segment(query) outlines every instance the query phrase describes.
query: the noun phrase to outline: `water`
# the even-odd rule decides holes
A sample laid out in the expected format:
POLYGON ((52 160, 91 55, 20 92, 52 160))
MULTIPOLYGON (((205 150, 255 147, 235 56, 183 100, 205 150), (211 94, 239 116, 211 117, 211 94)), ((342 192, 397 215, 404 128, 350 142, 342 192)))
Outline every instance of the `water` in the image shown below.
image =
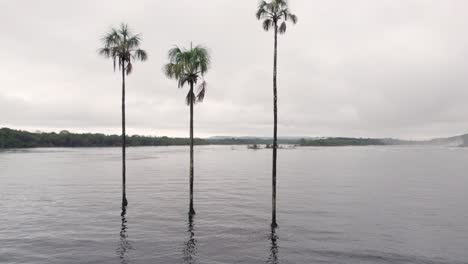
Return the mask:
POLYGON ((120 148, 9 150, 0 153, 0 263, 271 263, 468 263, 468 210, 466 189, 468 185, 468 149, 424 147, 355 147, 283 149, 279 151, 278 178, 278 228, 274 234, 269 227, 271 200, 271 150, 247 150, 245 146, 205 146, 196 148, 195 187, 195 217, 190 221, 188 217, 188 147, 156 147, 130 148, 128 156, 128 194, 129 206, 125 216, 121 217, 120 148))

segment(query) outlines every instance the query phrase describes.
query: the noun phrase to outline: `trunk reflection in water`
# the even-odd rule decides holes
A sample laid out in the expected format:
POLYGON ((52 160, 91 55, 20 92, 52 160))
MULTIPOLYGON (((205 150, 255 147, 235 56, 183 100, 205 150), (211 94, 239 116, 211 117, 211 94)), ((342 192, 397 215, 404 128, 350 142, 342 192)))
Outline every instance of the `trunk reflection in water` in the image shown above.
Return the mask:
POLYGON ((124 207, 122 208, 121 217, 121 223, 120 238, 119 245, 116 251, 119 257, 122 264, 126 264, 129 263, 128 260, 128 252, 133 249, 131 244, 128 240, 127 227, 126 212, 126 208, 124 207))
POLYGON ((194 215, 189 214, 188 221, 188 229, 189 237, 187 241, 185 242, 183 251, 184 263, 192 264, 197 263, 196 258, 197 248, 197 244, 196 246, 197 241, 194 237, 194 215))
POLYGON ((271 228, 271 232, 269 236, 270 244, 271 242, 270 249, 270 255, 268 259, 267 263, 273 264, 277 264, 279 263, 278 258, 278 236, 277 236, 275 228, 271 228))

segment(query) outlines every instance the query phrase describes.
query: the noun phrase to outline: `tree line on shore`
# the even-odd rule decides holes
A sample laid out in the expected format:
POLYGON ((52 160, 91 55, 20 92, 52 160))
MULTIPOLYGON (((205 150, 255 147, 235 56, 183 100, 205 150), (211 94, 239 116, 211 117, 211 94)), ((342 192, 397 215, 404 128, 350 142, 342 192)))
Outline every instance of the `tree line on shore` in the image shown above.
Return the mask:
MULTIPOLYGON (((122 146, 122 139, 120 135, 108 135, 97 133, 72 133, 64 130, 58 133, 52 132, 47 133, 43 132, 32 133, 27 131, 15 130, 7 128, 0 128, 0 148, 23 148, 46 147, 118 147, 122 146)), ((131 136, 126 135, 126 146, 166 146, 189 145, 189 138, 154 137, 133 135, 131 136)), ((197 145, 204 145, 211 144, 205 139, 195 138, 194 140, 197 145)))
MULTIPOLYGON (((72 133, 65 130, 58 133, 54 132, 31 132, 6 128, 0 128, 0 148, 24 148, 47 147, 122 147, 122 139, 120 135, 107 135, 99 133, 72 133)), ((183 146, 190 145, 190 138, 185 138, 161 136, 161 137, 152 136, 126 135, 126 147, 151 146, 183 146)), ((241 138, 227 137, 225 138, 194 138, 194 145, 236 145, 259 144, 271 144, 272 139, 250 138, 241 138)), ((292 140, 283 140, 281 144, 295 144, 299 141, 291 139, 292 140)))
POLYGON ((303 139, 299 140, 299 145, 302 146, 361 146, 382 145, 386 145, 385 141, 381 139, 365 138, 358 138, 338 137, 333 138, 327 138, 307 139, 309 140, 303 139))
MULTIPOLYGON (((59 147, 122 147, 121 135, 107 135, 100 133, 74 133, 64 130, 58 133, 54 132, 31 132, 6 128, 0 128, 0 148, 6 149, 11 148, 59 147)), ((409 144, 405 141, 395 141, 387 141, 382 139, 364 138, 334 137, 329 138, 278 138, 278 144, 288 144, 300 146, 359 146, 380 145, 409 144)), ((130 147, 149 146, 185 146, 190 145, 190 138, 172 137, 161 136, 161 137, 154 136, 126 135, 126 145, 130 147)), ((261 146, 272 146, 273 138, 249 137, 215 137, 213 138, 194 138, 194 145, 251 145, 255 144, 261 146)))

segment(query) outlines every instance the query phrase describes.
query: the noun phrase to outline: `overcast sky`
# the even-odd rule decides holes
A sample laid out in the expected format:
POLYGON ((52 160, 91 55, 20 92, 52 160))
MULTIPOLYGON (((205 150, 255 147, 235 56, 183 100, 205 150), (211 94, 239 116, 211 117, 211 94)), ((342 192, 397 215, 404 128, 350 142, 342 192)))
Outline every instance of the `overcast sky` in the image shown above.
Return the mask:
MULTIPOLYGON (((186 90, 177 89, 177 82, 164 78, 161 68, 167 61, 167 51, 174 45, 189 46, 191 42, 206 45, 212 53, 212 67, 206 78, 209 84, 205 101, 195 107, 195 135, 201 137, 217 135, 241 135, 268 136, 272 134, 272 80, 273 32, 264 32, 254 15, 258 2, 254 0, 218 0, 126 1, 0 0, 0 23, 2 27, 0 46, 0 126, 47 131, 66 129, 70 131, 120 133, 120 75, 113 72, 111 61, 98 56, 96 51, 101 45, 100 39, 110 27, 126 21, 135 33, 143 33, 143 47, 149 54, 149 61, 134 65, 134 72, 127 80, 127 125, 129 134, 188 136, 189 109, 184 103, 186 90)), ((290 0, 290 9, 300 18, 297 25, 288 27, 287 34, 279 37, 278 87, 279 91, 279 136, 334 136, 395 137, 416 139, 468 133, 468 1, 460 0, 290 0)))

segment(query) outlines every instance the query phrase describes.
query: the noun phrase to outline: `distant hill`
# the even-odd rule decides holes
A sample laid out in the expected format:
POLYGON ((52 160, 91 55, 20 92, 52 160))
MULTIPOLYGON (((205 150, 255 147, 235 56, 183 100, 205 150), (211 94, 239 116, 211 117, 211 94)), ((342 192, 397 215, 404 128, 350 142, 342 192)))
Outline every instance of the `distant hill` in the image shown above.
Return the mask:
POLYGON ((462 147, 468 146, 468 134, 464 134, 464 135, 457 136, 446 138, 439 138, 433 139, 428 141, 428 144, 437 145, 457 146, 464 146, 462 147))
POLYGON ((382 139, 383 143, 384 141, 386 145, 426 145, 445 146, 464 147, 468 146, 468 134, 467 134, 456 136, 444 138, 438 138, 427 140, 422 140, 418 141, 412 140, 386 139, 382 139))
POLYGON ((388 138, 377 139, 369 138, 354 138, 334 137, 315 139, 305 139, 300 141, 300 144, 306 146, 358 146, 381 145, 424 145, 441 146, 464 147, 468 147, 468 133, 463 135, 444 138, 438 138, 427 140, 407 140, 388 138))

